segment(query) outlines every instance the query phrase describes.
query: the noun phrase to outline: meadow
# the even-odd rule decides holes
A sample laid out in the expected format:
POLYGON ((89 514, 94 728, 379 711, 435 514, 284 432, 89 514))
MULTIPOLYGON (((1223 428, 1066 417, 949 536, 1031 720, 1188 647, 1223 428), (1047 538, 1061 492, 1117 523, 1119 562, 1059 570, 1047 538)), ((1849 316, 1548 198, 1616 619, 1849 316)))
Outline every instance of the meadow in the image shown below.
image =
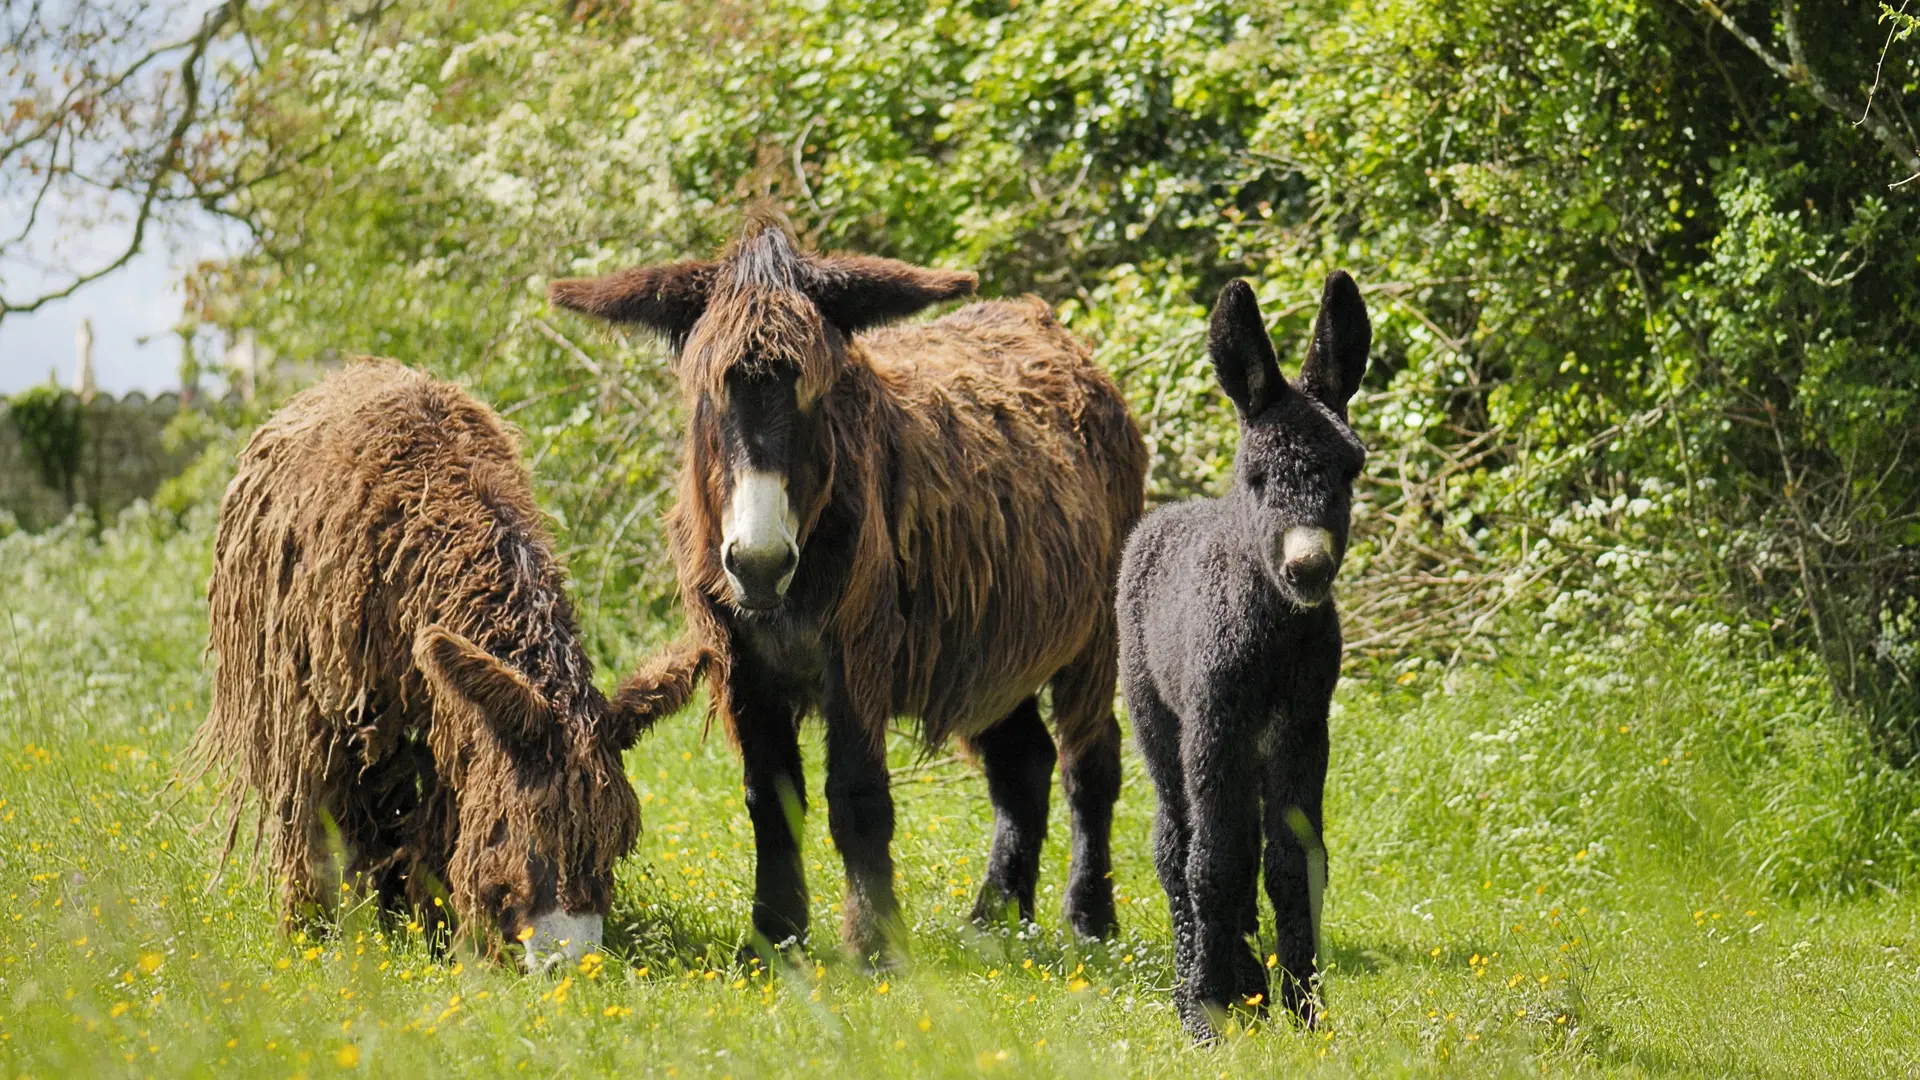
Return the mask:
MULTIPOLYGON (((0 96, 0 205, 36 208, 0 241, 0 318, 28 317, 117 266, 79 256, 156 246, 188 206, 245 242, 184 259, 178 383, 202 402, 171 420, 164 448, 215 447, 146 502, 104 522, 0 511, 0 1076, 642 1075, 1517 1076, 1920 1076, 1920 539, 1919 228, 1920 16, 1878 0, 1579 0, 867 0, 435 2, 73 0, 0 6, 0 47, 19 83, 0 96), (1122 936, 1080 944, 1058 922, 1068 844, 1057 794, 1036 925, 983 932, 965 921, 989 842, 987 790, 968 762, 894 738, 898 870, 913 956, 901 970, 867 973, 835 949, 841 870, 824 822, 817 727, 806 738, 814 812, 804 841, 816 937, 802 961, 773 973, 732 964, 748 919, 751 842, 735 753, 690 707, 626 756, 646 829, 619 876, 604 952, 536 978, 468 954, 434 957, 419 931, 354 912, 324 938, 284 933, 245 848, 222 871, 212 789, 182 756, 209 703, 205 600, 214 502, 246 433, 285 395, 348 353, 381 353, 466 385, 519 428, 604 680, 676 631, 672 565, 659 522, 673 496, 684 404, 661 348, 550 308, 548 282, 713 252, 756 201, 780 206, 809 245, 979 272, 982 297, 1041 296, 1116 378, 1147 439, 1151 504, 1221 490, 1238 429, 1203 349, 1208 303, 1231 278, 1252 280, 1289 373, 1303 353, 1317 282, 1345 267, 1365 289, 1375 337, 1352 420, 1369 453, 1341 584, 1351 646, 1332 721, 1323 1026, 1311 1033, 1277 1020, 1195 1048, 1175 1021, 1167 912, 1147 849, 1155 797, 1130 746, 1115 838, 1122 936)), ((46 389, 14 395, 5 413, 52 503, 72 508, 87 433, 74 398, 46 389)))
MULTIPOLYGON (((1816 668, 1766 654, 1735 631, 1613 641, 1614 650, 1572 649, 1519 634, 1511 657, 1449 671, 1433 660, 1355 667, 1337 696, 1328 820, 1333 865, 1325 925, 1327 1022, 1316 1032, 1273 1021, 1197 1049, 1181 1033, 1170 1001, 1169 923, 1147 847, 1154 798, 1130 746, 1116 842, 1123 936, 1105 944, 1075 943, 1057 923, 1067 844, 1057 798, 1037 926, 981 932, 964 921, 990 830, 984 784, 965 762, 894 739, 898 871, 913 932, 908 966, 876 975, 845 961, 832 945, 839 866, 817 813, 805 842, 817 933, 806 960, 776 974, 730 962, 747 913, 751 842, 733 750, 691 709, 661 726, 627 756, 646 830, 620 876, 606 950, 544 977, 525 977, 469 954, 433 959, 414 927, 384 926, 361 911, 324 939, 280 931, 266 882, 238 856, 219 878, 210 787, 182 776, 182 748, 207 706, 203 586, 211 536, 204 506, 177 517, 139 506, 98 534, 81 524, 0 539, 0 888, 0 1069, 10 1076, 282 1076, 444 1074, 1199 1076, 1324 1075, 1894 1076, 1920 1070, 1920 909, 1905 886, 1919 798, 1830 704, 1816 668)), ((818 745, 808 746, 812 798, 820 806, 818 745)))

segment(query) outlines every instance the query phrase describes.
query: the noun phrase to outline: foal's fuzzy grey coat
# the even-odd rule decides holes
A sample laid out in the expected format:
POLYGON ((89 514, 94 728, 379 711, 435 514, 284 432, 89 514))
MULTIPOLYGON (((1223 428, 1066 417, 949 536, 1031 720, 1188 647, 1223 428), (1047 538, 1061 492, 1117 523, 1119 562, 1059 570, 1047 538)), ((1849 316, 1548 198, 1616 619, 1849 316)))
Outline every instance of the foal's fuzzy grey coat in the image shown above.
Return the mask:
POLYGON ((1148 516, 1128 542, 1119 587, 1122 683, 1139 743, 1160 798, 1154 840, 1157 869, 1168 896, 1176 939, 1177 1004, 1195 1038, 1210 1037, 1217 1015, 1231 1007, 1263 1008, 1269 988, 1265 969, 1245 940, 1258 926, 1256 883, 1265 831, 1264 881, 1274 908, 1283 1003, 1310 1025, 1313 1021, 1316 942, 1326 863, 1322 837, 1322 795, 1328 759, 1327 711, 1340 666, 1341 637, 1330 589, 1347 541, 1352 486, 1365 454, 1347 423, 1345 409, 1364 372, 1371 333, 1364 304, 1351 278, 1337 271, 1328 278, 1310 349, 1297 387, 1281 376, 1250 287, 1236 280, 1224 290, 1213 312, 1209 347, 1219 381, 1237 407, 1242 433, 1231 490, 1223 497, 1166 507, 1148 516))

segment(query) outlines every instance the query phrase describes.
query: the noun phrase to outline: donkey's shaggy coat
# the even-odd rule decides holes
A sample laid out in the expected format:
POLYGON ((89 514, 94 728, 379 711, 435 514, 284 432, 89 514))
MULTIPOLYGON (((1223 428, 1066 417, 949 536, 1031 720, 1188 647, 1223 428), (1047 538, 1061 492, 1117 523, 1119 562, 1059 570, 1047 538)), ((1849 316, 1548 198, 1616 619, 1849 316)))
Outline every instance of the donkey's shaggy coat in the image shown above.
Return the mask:
POLYGON ((815 707, 826 719, 829 827, 847 867, 846 940, 864 956, 880 952, 897 916, 889 847, 894 825, 883 738, 894 715, 916 716, 927 745, 965 738, 984 765, 996 814, 995 839, 975 915, 992 917, 1011 904, 1030 919, 1056 749, 1037 712, 1036 694, 1051 683, 1058 754, 1076 833, 1066 915, 1081 933, 1104 934, 1114 928, 1107 839, 1119 784, 1118 729, 1111 710, 1117 658, 1111 593, 1125 536, 1141 512, 1146 452, 1117 389, 1039 301, 975 304, 927 325, 862 332, 972 290, 974 277, 875 258, 802 254, 782 222, 759 214, 721 257, 554 284, 556 304, 649 327, 673 342, 690 421, 681 490, 668 524, 691 631, 714 653, 713 705, 741 747, 758 856, 754 925, 761 947, 805 934, 807 895, 789 807, 804 807, 796 722, 815 707))
POLYGON ((1185 1022, 1198 1039, 1211 1035, 1214 1016, 1228 1007, 1265 1004, 1267 973, 1245 941, 1258 928, 1257 879, 1265 830, 1265 886, 1274 907, 1282 1002, 1311 1025, 1320 903, 1326 868, 1322 836, 1322 796, 1328 760, 1328 713, 1343 648, 1330 588, 1347 543, 1352 483, 1365 455, 1346 421, 1346 405, 1364 373, 1371 332, 1363 300, 1345 272, 1330 275, 1298 387, 1281 376, 1250 287, 1235 281, 1224 290, 1212 316, 1209 348, 1221 384, 1237 407, 1242 433, 1231 490, 1223 497, 1162 508, 1146 519, 1128 543, 1119 590, 1123 685, 1138 741, 1159 794, 1154 850, 1175 930, 1176 999, 1185 1022))
POLYGON ((254 847, 264 831, 288 918, 334 909, 340 883, 370 889, 387 908, 417 907, 432 921, 431 897, 445 889, 466 933, 495 945, 494 929, 541 947, 555 924, 592 937, 610 902, 612 862, 631 848, 638 828, 638 805, 619 758, 644 726, 685 704, 704 657, 698 649, 672 650, 629 679, 610 702, 592 685, 558 562, 536 510, 514 436, 495 414, 457 388, 388 362, 363 359, 294 398, 252 436, 222 502, 209 592, 212 652, 219 654, 211 712, 194 741, 200 762, 225 773, 235 832, 249 792, 260 798, 254 847))

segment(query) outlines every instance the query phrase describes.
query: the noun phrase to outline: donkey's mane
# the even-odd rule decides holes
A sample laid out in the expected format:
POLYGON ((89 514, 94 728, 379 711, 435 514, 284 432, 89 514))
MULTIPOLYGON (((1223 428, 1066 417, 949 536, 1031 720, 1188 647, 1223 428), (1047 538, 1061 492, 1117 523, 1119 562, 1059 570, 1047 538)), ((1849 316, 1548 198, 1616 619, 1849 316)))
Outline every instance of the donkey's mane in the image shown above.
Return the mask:
POLYGON ((719 398, 724 396, 727 375, 736 371, 749 378, 790 368, 797 371, 800 400, 813 401, 825 393, 841 372, 844 337, 834 332, 802 288, 810 269, 810 257, 802 253, 786 224, 770 211, 756 211, 741 234, 720 256, 703 316, 686 343, 678 362, 687 388, 719 398))
POLYGON ((762 208, 751 212, 741 232, 728 246, 721 258, 725 278, 737 287, 802 289, 804 284, 804 257, 798 249, 792 232, 774 211, 762 208))

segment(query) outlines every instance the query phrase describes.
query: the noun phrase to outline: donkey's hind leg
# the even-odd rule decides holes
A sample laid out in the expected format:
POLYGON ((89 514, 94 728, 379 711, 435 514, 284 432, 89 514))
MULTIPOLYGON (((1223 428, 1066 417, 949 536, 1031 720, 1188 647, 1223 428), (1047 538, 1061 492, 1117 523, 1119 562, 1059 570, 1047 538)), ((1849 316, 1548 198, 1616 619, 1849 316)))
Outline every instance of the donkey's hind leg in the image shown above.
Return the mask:
POLYGON ((1052 680, 1056 733, 1059 741, 1062 782, 1071 816, 1072 853, 1065 911, 1069 923, 1082 938, 1107 938, 1118 930, 1111 876, 1111 840, 1113 809, 1121 787, 1121 732, 1112 710, 1118 664, 1111 632, 1095 635, 1095 642, 1052 680))
POLYGON ((976 922, 1000 921, 1009 906, 1016 905, 1021 920, 1030 922, 1034 918, 1036 884, 1049 811, 1050 791, 1056 756, 1055 745, 1040 717, 1037 697, 1028 697, 1000 722, 968 740, 985 772, 994 814, 994 831, 985 878, 970 917, 976 922))

